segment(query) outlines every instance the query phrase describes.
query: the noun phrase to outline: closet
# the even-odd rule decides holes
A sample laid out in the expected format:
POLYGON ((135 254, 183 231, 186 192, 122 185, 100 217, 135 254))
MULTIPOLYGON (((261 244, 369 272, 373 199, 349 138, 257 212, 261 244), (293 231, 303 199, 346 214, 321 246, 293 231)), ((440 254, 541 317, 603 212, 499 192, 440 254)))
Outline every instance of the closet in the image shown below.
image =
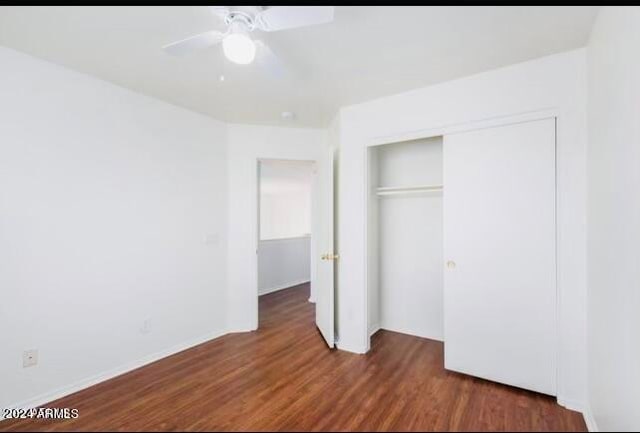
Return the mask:
POLYGON ((555 118, 549 118, 448 134, 443 136, 368 147, 367 264, 368 324, 371 335, 381 329, 444 341, 444 368, 552 395, 556 395, 556 323, 555 118))
POLYGON ((439 340, 443 338, 443 161, 443 137, 425 139, 377 146, 369 149, 369 234, 368 239, 369 264, 368 268, 369 308, 369 328, 371 333, 383 329, 439 340))

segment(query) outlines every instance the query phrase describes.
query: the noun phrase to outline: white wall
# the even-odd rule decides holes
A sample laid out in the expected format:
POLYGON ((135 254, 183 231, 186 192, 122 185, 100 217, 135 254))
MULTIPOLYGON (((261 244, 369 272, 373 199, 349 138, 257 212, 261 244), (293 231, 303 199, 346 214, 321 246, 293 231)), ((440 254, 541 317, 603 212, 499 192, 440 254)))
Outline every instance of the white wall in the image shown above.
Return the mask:
POLYGON ((261 295, 305 283, 310 281, 310 236, 298 237, 260 241, 259 245, 258 268, 258 280, 259 294, 261 295))
POLYGON ((260 239, 264 240, 305 236, 311 234, 311 205, 312 183, 315 169, 313 163, 272 160, 260 161, 260 239))
POLYGON ((0 307, 0 408, 27 402, 42 403, 83 384, 87 384, 185 346, 217 336, 225 331, 227 200, 225 126, 219 122, 5 48, 0 48, 0 307), (24 369, 21 362, 24 349, 39 349, 39 365, 24 369), (149 319, 149 333, 140 332, 145 319, 149 319))
POLYGON ((260 205, 260 215, 261 221, 260 234, 261 240, 278 239, 307 235, 311 233, 311 187, 309 190, 293 191, 277 193, 265 193, 261 194, 260 205))
POLYGON ((497 122, 507 117, 513 120, 526 117, 526 113, 542 111, 558 115, 558 247, 559 329, 559 401, 569 406, 581 408, 585 401, 586 249, 586 191, 585 166, 586 122, 586 59, 584 50, 576 50, 404 93, 341 109, 340 114, 340 254, 338 305, 340 348, 363 353, 368 349, 366 302, 366 184, 365 179, 366 167, 365 148, 373 144, 439 135, 470 122, 497 122))
MULTIPOLYGON (((228 317, 230 329, 237 331, 255 330, 258 325, 258 273, 257 256, 258 242, 257 209, 258 197, 257 184, 257 163, 259 159, 319 160, 326 152, 326 135, 325 130, 232 124, 228 126, 228 143, 229 199, 228 270, 228 317)), ((313 281, 315 271, 313 261, 310 272, 312 282, 311 293, 312 299, 314 295, 313 281)), ((315 251, 314 238, 311 238, 311 251, 315 251)), ((312 220, 312 233, 318 232, 312 220)))
POLYGON ((638 257, 640 236, 640 8, 631 8, 605 7, 599 12, 588 47, 589 115, 588 180, 588 276, 589 288, 588 321, 589 391, 591 415, 587 420, 602 431, 637 431, 640 427, 640 296, 640 264, 638 257))

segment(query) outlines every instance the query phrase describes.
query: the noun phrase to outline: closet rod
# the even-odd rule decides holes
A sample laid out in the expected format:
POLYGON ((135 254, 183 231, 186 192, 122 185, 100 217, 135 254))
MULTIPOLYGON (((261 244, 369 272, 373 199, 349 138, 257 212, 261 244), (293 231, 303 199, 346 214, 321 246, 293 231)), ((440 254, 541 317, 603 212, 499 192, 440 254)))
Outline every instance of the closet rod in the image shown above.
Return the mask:
POLYGON ((388 195, 409 194, 413 193, 434 192, 439 192, 443 191, 443 185, 423 185, 421 186, 397 187, 381 187, 377 188, 376 193, 381 196, 388 195))

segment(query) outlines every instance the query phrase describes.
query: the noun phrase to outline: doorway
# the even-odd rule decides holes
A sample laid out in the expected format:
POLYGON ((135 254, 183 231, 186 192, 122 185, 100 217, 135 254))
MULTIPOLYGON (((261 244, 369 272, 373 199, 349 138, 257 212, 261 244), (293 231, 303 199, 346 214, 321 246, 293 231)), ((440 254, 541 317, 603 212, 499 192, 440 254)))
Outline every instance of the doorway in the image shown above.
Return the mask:
MULTIPOLYGON (((259 327, 275 319, 271 317, 264 317, 274 308, 263 308, 279 302, 285 302, 292 297, 299 300, 303 295, 310 304, 314 302, 315 263, 313 251, 315 250, 315 237, 313 232, 314 196, 316 165, 314 161, 264 159, 258 161, 258 246, 257 250, 258 264, 259 327)), ((287 314, 286 308, 278 308, 280 320, 286 320, 287 314)))

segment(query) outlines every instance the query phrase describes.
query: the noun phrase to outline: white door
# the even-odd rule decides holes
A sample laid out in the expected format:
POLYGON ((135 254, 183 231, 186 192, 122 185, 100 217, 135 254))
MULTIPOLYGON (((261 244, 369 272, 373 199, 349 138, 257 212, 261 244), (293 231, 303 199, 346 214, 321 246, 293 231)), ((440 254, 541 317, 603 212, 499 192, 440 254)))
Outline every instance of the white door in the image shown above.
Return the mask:
POLYGON ((555 119, 546 119, 444 136, 444 143, 445 368, 499 382, 552 395, 556 394, 556 269, 555 234, 555 119))
POLYGON ((334 201, 333 178, 333 151, 330 151, 317 166, 316 184, 318 203, 316 214, 319 220, 315 225, 317 236, 315 255, 316 279, 315 293, 316 307, 316 324, 329 347, 334 348, 334 262, 338 257, 334 250, 334 201))

